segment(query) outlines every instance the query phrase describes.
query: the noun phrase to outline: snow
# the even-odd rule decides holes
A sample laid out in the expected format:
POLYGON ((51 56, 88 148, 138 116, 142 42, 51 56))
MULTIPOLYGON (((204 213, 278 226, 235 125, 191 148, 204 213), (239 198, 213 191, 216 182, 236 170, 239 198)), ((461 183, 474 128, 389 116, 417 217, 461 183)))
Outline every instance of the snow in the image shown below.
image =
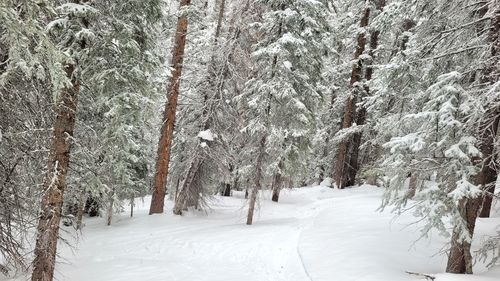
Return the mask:
POLYGON ((284 65, 286 69, 291 70, 293 66, 291 62, 289 61, 284 61, 283 64, 284 65))
MULTIPOLYGON (((466 276, 443 274, 446 258, 439 254, 445 240, 437 236, 414 243, 420 234, 414 217, 406 213, 397 219, 390 213, 376 211, 381 201, 382 189, 372 186, 366 186, 342 190, 332 189, 325 186, 317 186, 283 191, 279 203, 272 202, 268 191, 262 193, 253 226, 245 226, 246 208, 242 192, 234 192, 233 197, 216 197, 211 203, 211 210, 204 212, 192 211, 181 217, 171 214, 172 202, 167 200, 165 214, 148 216, 149 198, 136 201, 135 217, 131 218, 125 213, 117 217, 111 226, 105 226, 105 218, 87 218, 76 250, 62 243, 59 246, 61 257, 56 269, 56 280, 70 280, 74 281, 99 280, 141 281, 145 280, 226 281, 388 281, 423 280, 405 273, 409 271, 435 275, 438 281, 483 281, 498 280, 500 273, 498 268, 487 273, 482 264, 476 264, 475 269, 478 274, 466 276)), ((495 233, 494 225, 498 225, 500 218, 478 219, 478 234, 491 235, 495 233)), ((26 276, 10 280, 25 280, 26 276)))
POLYGON ((216 137, 216 135, 212 133, 210 129, 206 129, 208 130, 200 131, 197 136, 202 139, 205 140, 209 141, 213 141, 216 137))
POLYGON ((333 185, 332 186, 333 181, 332 178, 328 177, 326 177, 320 184, 320 186, 332 187, 333 185))

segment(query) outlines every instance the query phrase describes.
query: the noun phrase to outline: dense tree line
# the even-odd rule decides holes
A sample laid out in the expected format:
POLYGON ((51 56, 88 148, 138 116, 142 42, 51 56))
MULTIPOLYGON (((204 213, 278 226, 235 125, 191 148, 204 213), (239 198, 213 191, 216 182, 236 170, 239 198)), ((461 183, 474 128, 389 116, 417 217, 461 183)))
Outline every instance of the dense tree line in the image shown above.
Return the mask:
MULTIPOLYGON (((422 237, 436 230, 450 239, 446 272, 472 274, 471 244, 477 217, 488 217, 493 205, 498 164, 498 128, 500 120, 500 1, 437 0, 192 0, 54 1, 36 0, 3 0, 0 4, 0 270, 3 274, 32 269, 32 280, 53 280, 61 223, 81 229, 84 214, 106 216, 108 226, 114 213, 120 212, 128 201, 133 215, 134 198, 152 195, 150 214, 164 213, 166 196, 174 202, 173 214, 204 208, 210 195, 231 196, 231 190, 246 191, 249 203, 247 224, 252 225, 255 206, 261 189, 272 189, 272 200, 278 202, 281 189, 321 183, 342 189, 362 183, 378 184, 386 191, 381 206, 399 212, 411 209, 424 223, 422 237)), ((479 252, 496 263, 499 237, 492 237, 479 252)))

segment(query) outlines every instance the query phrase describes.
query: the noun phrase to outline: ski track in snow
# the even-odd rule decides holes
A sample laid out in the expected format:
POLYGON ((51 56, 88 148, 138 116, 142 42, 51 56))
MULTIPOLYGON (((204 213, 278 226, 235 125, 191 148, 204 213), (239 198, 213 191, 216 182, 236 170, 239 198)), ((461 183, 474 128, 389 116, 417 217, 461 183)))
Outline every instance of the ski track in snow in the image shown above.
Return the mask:
MULTIPOLYGON (((236 192, 233 197, 216 197, 208 214, 195 211, 180 217, 171 214, 172 203, 168 201, 164 215, 148 215, 149 200, 137 201, 136 216, 130 219, 125 213, 116 217, 111 227, 104 226, 104 218, 87 218, 76 251, 60 242, 60 256, 56 271, 56 280, 83 281, 145 281, 149 280, 210 281, 390 281, 420 280, 405 273, 406 270, 425 273, 443 272, 446 258, 436 254, 445 240, 436 236, 429 240, 423 240, 412 247, 412 243, 419 235, 417 225, 405 227, 415 219, 407 214, 394 221, 392 213, 375 211, 380 203, 381 189, 367 186, 341 191, 318 186, 283 191, 279 203, 271 202, 269 192, 263 192, 252 226, 245 225, 247 207, 242 193, 236 192)), ((493 271, 473 276, 462 276, 438 274, 437 281, 485 281, 498 280, 499 272, 493 271)), ((23 277, 9 280, 27 280, 23 277)), ((75 238, 66 235, 70 241, 75 238)))

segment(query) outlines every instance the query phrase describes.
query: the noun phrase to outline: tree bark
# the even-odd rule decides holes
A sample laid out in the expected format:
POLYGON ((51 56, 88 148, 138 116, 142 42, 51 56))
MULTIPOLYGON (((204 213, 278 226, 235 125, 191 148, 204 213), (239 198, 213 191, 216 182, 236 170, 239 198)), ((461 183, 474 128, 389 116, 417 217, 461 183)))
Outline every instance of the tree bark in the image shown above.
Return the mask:
POLYGON ((108 204, 107 217, 107 225, 110 226, 112 222, 113 213, 114 197, 114 190, 110 196, 108 204))
POLYGON ((171 66, 173 70, 168 90, 167 91, 168 100, 165 105, 163 120, 164 120, 161 130, 157 154, 157 159, 155 176, 154 181, 155 185, 152 197, 149 214, 163 213, 164 209, 164 200, 166 192, 166 187, 174 129, 177 105, 179 93, 180 80, 182 75, 183 63, 188 25, 188 18, 183 9, 190 5, 191 0, 180 0, 180 10, 181 14, 178 19, 174 45, 173 49, 171 66))
POLYGON ((278 202, 281 189, 281 178, 279 175, 275 175, 275 179, 273 180, 272 195, 272 201, 274 202, 278 202))
MULTIPOLYGON (((366 37, 365 30, 358 35, 356 50, 354 54, 354 60, 358 60, 353 66, 351 73, 350 86, 354 89, 346 104, 342 124, 342 130, 351 127, 356 113, 356 105, 358 93, 357 84, 361 81, 362 67, 362 62, 360 58, 366 47, 366 37)), ((342 189, 347 186, 346 168, 348 163, 347 155, 349 151, 349 146, 350 140, 345 138, 339 145, 333 176, 336 184, 338 188, 342 189)), ((365 29, 368 25, 370 14, 370 8, 366 8, 364 11, 360 21, 360 27, 365 29)))
POLYGON ((415 196, 417 188, 418 178, 416 173, 414 172, 412 172, 410 176, 408 194, 407 192, 406 198, 411 199, 415 196))
MULTIPOLYGON (((186 178, 183 182, 182 188, 178 192, 177 200, 176 200, 173 212, 177 215, 181 215, 183 210, 187 210, 188 205, 198 206, 199 191, 193 189, 193 183, 195 183, 194 179, 197 177, 201 167, 205 161, 204 157, 205 157, 203 149, 196 148, 193 154, 195 154, 187 172, 186 178), (196 191, 196 198, 191 197, 196 191)), ((215 92, 216 94, 216 98, 220 98, 217 88, 215 85, 216 79, 216 69, 215 52, 220 34, 225 8, 225 0, 222 0, 220 4, 214 40, 214 46, 212 56, 208 67, 207 74, 208 86, 203 92, 203 97, 205 106, 202 112, 201 120, 205 120, 201 127, 204 130, 209 130, 212 126, 212 117, 209 108, 210 104, 213 102, 210 98, 209 94, 215 92)), ((208 146, 211 146, 212 142, 207 142, 208 146)), ((222 80, 226 79, 226 75, 223 75, 222 80)), ((227 64, 222 67, 226 68, 227 64)))
POLYGON ((37 239, 34 254, 33 269, 31 281, 49 281, 53 280, 57 247, 58 236, 60 224, 63 202, 63 197, 66 186, 66 176, 68 171, 70 156, 71 142, 74 132, 78 96, 80 89, 80 84, 78 80, 74 75, 75 65, 69 64, 65 66, 66 76, 71 79, 72 85, 66 87, 62 90, 59 103, 56 108, 57 115, 53 127, 53 137, 49 156, 48 171, 43 185, 44 193, 42 197, 41 208, 37 230, 37 239))
POLYGON ((83 215, 85 207, 86 197, 86 191, 84 190, 82 190, 79 197, 78 208, 77 213, 76 228, 77 230, 81 230, 82 229, 83 215))
MULTIPOLYGON (((491 27, 489 31, 488 38, 491 44, 491 55, 492 61, 482 76, 482 80, 490 85, 492 85, 500 79, 500 72, 498 69, 500 50, 500 1, 496 0, 489 5, 493 5, 489 8, 494 10, 492 17, 491 27)), ((493 167, 497 159, 494 157, 494 145, 491 151, 487 152, 489 156, 487 160, 487 164, 488 171, 484 171, 488 174, 488 177, 484 184, 484 190, 487 192, 482 201, 481 208, 480 217, 489 217, 491 209, 492 201, 495 190, 496 181, 498 176, 497 170, 493 167)), ((491 108, 490 116, 488 116, 490 120, 486 120, 486 122, 491 122, 490 125, 485 124, 486 129, 485 133, 488 134, 493 135, 493 139, 490 140, 494 142, 494 138, 498 133, 498 128, 500 121, 500 108, 491 108)))
POLYGON ((219 38, 222 25, 222 21, 224 17, 225 7, 226 0, 221 0, 218 15, 216 29, 214 37, 216 38, 214 40, 216 44, 218 40, 218 38, 219 38))
POLYGON ((229 183, 223 183, 223 187, 224 187, 222 196, 229 197, 231 196, 231 184, 229 183))
POLYGON ((280 193, 282 187, 282 183, 283 181, 281 172, 283 168, 283 161, 280 161, 278 165, 278 170, 275 174, 273 178, 272 187, 272 201, 277 202, 278 202, 280 193))
POLYGON ((262 171, 262 167, 265 153, 265 148, 267 140, 266 134, 260 139, 259 151, 256 162, 256 166, 255 185, 251 192, 247 220, 246 225, 252 225, 253 221, 253 216, 258 192, 261 188, 262 171))
POLYGON ((480 184, 482 189, 485 193, 481 200, 479 217, 485 218, 490 216, 490 214, 495 187, 498 175, 495 165, 496 160, 495 153, 495 139, 498 134, 498 128, 500 121, 500 109, 494 109, 487 115, 487 119, 483 127, 483 141, 481 151, 483 153, 484 161, 483 167, 479 175, 478 184, 480 184))
MULTIPOLYGON (((343 168, 348 171, 346 180, 347 182, 347 186, 353 186, 359 169, 359 162, 358 164, 359 152, 363 133, 359 132, 354 134, 352 141, 351 148, 351 152, 349 156, 349 162, 348 167, 343 168)), ((375 53, 374 53, 378 46, 379 37, 380 31, 376 30, 371 33, 370 38, 370 47, 369 54, 371 59, 367 62, 363 62, 363 66, 367 64, 365 73, 364 77, 365 79, 365 83, 372 79, 374 70, 372 66, 375 53)), ((364 125, 366 122, 366 118, 367 112, 366 108, 362 105, 358 111, 356 117, 356 125, 364 125)), ((369 86, 365 84, 363 94, 365 97, 370 95, 370 91, 369 86)), ((376 8, 381 11, 385 5, 385 1, 380 1, 376 8)))
POLYGON ((134 209, 135 201, 134 203, 135 199, 134 196, 131 196, 130 201, 130 217, 132 218, 134 214, 134 209))
POLYGON ((182 215, 182 211, 185 205, 189 195, 187 191, 194 181, 197 174, 203 162, 203 159, 196 157, 191 164, 187 174, 178 193, 178 195, 175 201, 173 212, 176 215, 182 215))
MULTIPOLYGON (((498 106, 491 106, 486 113, 483 122, 480 126, 480 133, 481 135, 479 147, 483 158, 476 161, 481 165, 481 171, 476 175, 475 184, 480 187, 484 191, 491 191, 491 186, 493 186, 493 192, 497 177, 497 171, 492 167, 495 159, 494 155, 495 143, 495 139, 498 131, 498 127, 500 119, 498 106)), ((496 0, 490 3, 489 9, 493 9, 493 14, 490 28, 488 38, 491 44, 491 54, 493 61, 485 71, 481 80, 491 85, 497 82, 500 74, 496 67, 500 50, 500 41, 499 37, 500 31, 500 1, 496 0)), ((452 238, 450 252, 446 271, 450 273, 463 273, 472 274, 472 256, 470 250, 470 241, 461 241, 459 237, 459 232, 456 226, 452 238)), ((460 209, 462 217, 467 224, 468 233, 471 241, 473 236, 475 227, 476 220, 480 212, 486 197, 470 198, 466 200, 465 206, 460 209)))
MULTIPOLYGON (((360 57, 363 53, 366 47, 366 34, 360 34, 358 38, 358 45, 355 56, 358 61, 352 71, 350 84, 353 89, 353 93, 346 107, 343 123, 343 129, 351 127, 354 119, 357 126, 366 124, 366 117, 367 113, 366 109, 363 105, 357 110, 355 104, 359 98, 370 95, 370 89, 366 84, 362 86, 355 84, 362 82, 362 76, 363 68, 367 65, 365 70, 364 79, 364 83, 371 81, 373 74, 373 68, 371 65, 373 62, 374 52, 378 46, 379 37, 380 31, 374 30, 370 36, 369 51, 370 61, 363 61, 360 57)), ((339 153, 339 158, 342 162, 337 161, 336 174, 335 172, 336 183, 339 188, 343 188, 347 186, 353 186, 359 169, 359 165, 358 161, 359 155, 359 149, 361 144, 362 136, 362 132, 358 132, 353 135, 352 139, 348 139, 343 141, 339 150, 342 154, 339 153)), ((367 8, 359 26, 367 28, 371 9, 367 8)), ((380 0, 375 2, 376 9, 380 11, 385 7, 385 0, 380 0)))
MULTIPOLYGON (((470 239, 466 240, 461 240, 461 229, 457 226, 455 226, 453 231, 450 250, 448 257, 446 272, 450 273, 471 274, 473 273, 472 268, 473 260, 472 262, 471 246, 471 242, 474 233, 476 218, 477 218, 481 200, 480 198, 475 198, 463 199, 459 204, 459 211, 467 226, 468 235, 470 239)), ((478 180, 481 180, 481 176, 478 176, 478 180)))

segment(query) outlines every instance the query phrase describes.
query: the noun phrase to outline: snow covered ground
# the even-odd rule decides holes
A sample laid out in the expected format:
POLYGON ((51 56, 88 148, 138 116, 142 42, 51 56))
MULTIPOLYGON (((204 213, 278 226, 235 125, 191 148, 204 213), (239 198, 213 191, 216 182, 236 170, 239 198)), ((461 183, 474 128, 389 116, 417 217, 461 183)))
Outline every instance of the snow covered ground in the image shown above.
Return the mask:
MULTIPOLYGON (((358 281, 392 281, 419 280, 423 277, 410 276, 406 271, 434 274, 438 281, 485 281, 500 280, 500 268, 487 272, 482 264, 475 265, 475 276, 462 276, 442 274, 446 261, 445 255, 438 255, 445 240, 437 236, 414 243, 419 236, 418 225, 409 225, 416 219, 407 214, 396 219, 388 212, 381 213, 376 210, 380 203, 381 189, 370 186, 341 190, 318 186, 284 191, 279 203, 270 202, 267 192, 260 201, 260 208, 252 226, 245 225, 246 211, 245 201, 241 192, 230 198, 216 197, 211 205, 212 209, 207 213, 189 213, 182 217, 171 215, 172 202, 167 203, 167 212, 163 215, 148 216, 149 200, 139 201, 135 217, 130 218, 125 214, 117 216, 112 226, 106 227, 103 219, 87 219, 76 250, 61 244, 60 249, 61 255, 57 269, 57 280, 84 281, 127 281, 166 280, 197 281, 358 281)), ((500 225, 500 218, 480 219, 478 229, 480 236, 495 231, 491 225, 500 225)))

